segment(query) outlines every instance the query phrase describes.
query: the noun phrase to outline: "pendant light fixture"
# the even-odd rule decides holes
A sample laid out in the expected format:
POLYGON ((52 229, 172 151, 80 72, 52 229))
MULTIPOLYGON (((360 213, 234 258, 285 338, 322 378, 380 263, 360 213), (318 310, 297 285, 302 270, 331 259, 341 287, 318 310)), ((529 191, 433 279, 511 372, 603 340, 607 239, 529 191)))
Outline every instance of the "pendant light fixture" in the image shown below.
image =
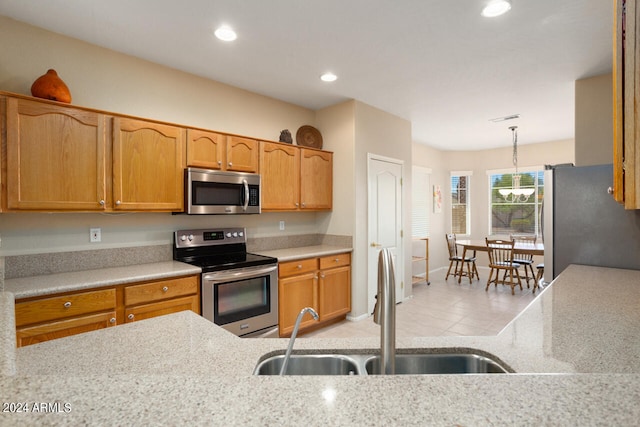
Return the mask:
POLYGON ((512 188, 503 188, 498 190, 506 202, 515 203, 525 203, 535 191, 533 188, 520 188, 520 184, 521 176, 518 172, 517 142, 517 126, 512 126, 508 128, 512 131, 513 149, 512 159, 515 167, 515 172, 512 176, 512 188))

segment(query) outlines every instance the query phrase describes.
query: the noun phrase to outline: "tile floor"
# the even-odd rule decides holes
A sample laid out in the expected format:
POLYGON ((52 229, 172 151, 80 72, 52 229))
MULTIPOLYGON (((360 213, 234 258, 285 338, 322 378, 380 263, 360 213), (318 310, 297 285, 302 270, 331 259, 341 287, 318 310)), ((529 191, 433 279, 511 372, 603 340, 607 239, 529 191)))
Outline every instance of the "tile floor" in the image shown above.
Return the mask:
MULTIPOLYGON (((485 290, 489 269, 480 269, 481 281, 475 280, 470 285, 468 278, 463 278, 461 285, 451 276, 445 281, 446 271, 440 270, 431 274, 431 285, 421 282, 413 286, 413 297, 396 305, 396 333, 397 337, 408 336, 465 336, 496 335, 539 294, 538 290, 534 296, 523 282, 523 291, 516 287, 515 295, 511 295, 510 287, 502 285, 485 290)), ((300 338, 308 337, 321 338, 368 337, 379 336, 379 326, 373 322, 373 317, 357 321, 346 320, 319 330, 304 334, 300 338)))

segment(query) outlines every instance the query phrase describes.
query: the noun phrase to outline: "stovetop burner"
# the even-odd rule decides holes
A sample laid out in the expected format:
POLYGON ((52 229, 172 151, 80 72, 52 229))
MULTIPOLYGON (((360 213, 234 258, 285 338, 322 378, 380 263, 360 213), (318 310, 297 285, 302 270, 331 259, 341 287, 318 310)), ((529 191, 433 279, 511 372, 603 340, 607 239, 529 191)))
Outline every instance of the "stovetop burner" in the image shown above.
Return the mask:
POLYGON ((218 271, 278 263, 276 258, 259 255, 246 252, 246 232, 244 228, 213 229, 179 230, 174 233, 174 260, 183 262, 200 267, 205 272, 218 271))

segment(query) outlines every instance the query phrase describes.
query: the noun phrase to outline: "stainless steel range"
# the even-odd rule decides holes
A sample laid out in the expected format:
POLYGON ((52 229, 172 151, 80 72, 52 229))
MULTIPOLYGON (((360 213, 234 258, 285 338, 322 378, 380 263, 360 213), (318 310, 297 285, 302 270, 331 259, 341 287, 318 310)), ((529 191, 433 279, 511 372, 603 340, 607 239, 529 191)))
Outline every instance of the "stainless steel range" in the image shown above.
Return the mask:
POLYGON ((202 316, 220 326, 239 336, 248 337, 277 335, 278 315, 277 303, 278 299, 277 259, 246 252, 246 232, 244 228, 226 228, 222 229, 205 229, 179 230, 174 233, 174 260, 184 262, 202 268, 201 286, 202 316))

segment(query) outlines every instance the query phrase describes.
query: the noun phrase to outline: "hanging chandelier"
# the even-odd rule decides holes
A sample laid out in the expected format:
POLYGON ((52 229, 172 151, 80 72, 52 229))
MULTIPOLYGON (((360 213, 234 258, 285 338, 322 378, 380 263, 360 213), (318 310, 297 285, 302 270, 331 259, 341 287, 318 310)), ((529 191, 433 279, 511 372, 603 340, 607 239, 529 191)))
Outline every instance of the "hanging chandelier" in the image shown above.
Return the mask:
POLYGON ((503 188, 498 190, 500 195, 502 195, 505 201, 513 203, 521 203, 526 202, 535 190, 532 188, 520 188, 520 182, 521 176, 518 172, 517 143, 517 126, 512 126, 508 128, 512 131, 513 145, 513 163, 515 167, 515 172, 512 176, 512 188, 503 188))

